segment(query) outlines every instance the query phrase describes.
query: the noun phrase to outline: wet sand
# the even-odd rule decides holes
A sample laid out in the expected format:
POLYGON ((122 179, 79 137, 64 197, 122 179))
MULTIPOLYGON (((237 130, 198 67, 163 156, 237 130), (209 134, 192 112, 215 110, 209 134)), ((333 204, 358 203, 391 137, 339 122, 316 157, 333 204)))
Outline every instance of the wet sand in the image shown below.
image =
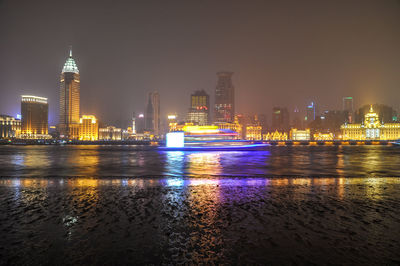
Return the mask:
POLYGON ((57 265, 98 264, 102 265, 145 264, 348 264, 400 264, 400 178, 194 178, 90 179, 74 178, 0 178, 0 265, 57 265))

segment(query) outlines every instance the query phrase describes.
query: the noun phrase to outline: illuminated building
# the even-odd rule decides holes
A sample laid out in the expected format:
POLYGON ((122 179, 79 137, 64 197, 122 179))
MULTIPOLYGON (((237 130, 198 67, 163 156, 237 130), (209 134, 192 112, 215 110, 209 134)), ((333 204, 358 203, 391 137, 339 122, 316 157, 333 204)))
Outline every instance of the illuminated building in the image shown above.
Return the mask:
POLYGON ((353 117, 354 113, 353 104, 353 98, 351 97, 343 97, 343 111, 346 112, 346 121, 349 123, 353 123, 353 117))
POLYGON ((98 127, 98 122, 95 116, 91 115, 84 115, 80 118, 79 127, 79 140, 91 141, 98 140, 98 136, 99 132, 98 127))
MULTIPOLYGON (((383 123, 391 123, 396 122, 398 121, 397 117, 397 113, 392 107, 382 104, 373 104, 372 106, 375 113, 379 116, 379 120, 383 123)), ((371 105, 364 105, 355 112, 354 119, 353 123, 363 123, 365 118, 365 116, 370 110, 371 105)))
POLYGON ((318 132, 318 133, 313 134, 313 139, 316 140, 322 140, 327 141, 325 140, 330 140, 330 141, 334 139, 333 133, 322 133, 318 132))
POLYGON ((364 121, 360 124, 350 124, 346 123, 341 126, 342 136, 342 140, 396 140, 400 138, 400 123, 382 123, 379 118, 379 116, 373 109, 372 104, 368 113, 364 117, 364 121))
POLYGON ((132 134, 136 134, 136 119, 135 114, 134 112, 132 119, 132 134))
POLYGON ((178 127, 177 119, 177 115, 175 114, 170 114, 167 116, 168 126, 168 131, 170 132, 179 131, 177 125, 178 127))
POLYGON ((19 137, 21 130, 21 120, 15 118, 11 116, 5 115, 0 115, 0 138, 10 138, 19 137))
POLYGON ((216 123, 216 127, 217 125, 219 129, 221 129, 230 130, 238 133, 238 138, 242 139, 246 136, 243 136, 243 125, 239 123, 238 117, 235 117, 235 121, 232 123, 216 123))
POLYGON ((261 125, 254 124, 256 125, 247 125, 246 128, 246 140, 261 140, 262 138, 262 129, 261 125))
POLYGON ((199 125, 207 125, 210 123, 209 120, 209 95, 203 90, 199 90, 197 91, 191 95, 191 99, 189 111, 187 115, 187 122, 192 123, 199 125))
POLYGON ((272 130, 284 131, 288 131, 289 129, 289 113, 287 109, 288 108, 274 107, 272 111, 272 130))
POLYGON ((122 138, 122 130, 121 128, 117 128, 113 126, 109 126, 105 128, 99 128, 99 132, 98 139, 101 140, 121 140, 122 138))
POLYGON ((30 138, 34 139, 41 138, 49 138, 48 131, 48 107, 47 98, 40 97, 27 95, 22 95, 21 106, 21 113, 22 117, 21 122, 21 138, 30 138))
POLYGON ((310 140, 311 135, 310 134, 310 129, 301 130, 294 128, 293 127, 290 131, 290 139, 293 140, 299 140, 297 141, 306 140, 310 140))
POLYGON ((307 106, 307 111, 305 119, 306 123, 308 124, 315 120, 317 115, 317 108, 315 103, 313 102, 311 102, 311 104, 307 106))
POLYGON ((273 131, 275 132, 268 132, 267 134, 263 134, 263 140, 268 140, 283 141, 288 139, 288 136, 286 132, 280 132, 277 130, 273 131))
POLYGON ((61 84, 60 89, 60 102, 59 123, 58 127, 60 135, 60 137, 64 138, 75 139, 78 137, 78 133, 80 117, 80 76, 79 71, 74 59, 72 57, 72 50, 70 50, 70 53, 63 67, 60 79, 61 84))
POLYGON ((234 99, 234 89, 231 78, 232 78, 233 72, 217 72, 218 80, 215 92, 215 98, 214 115, 215 117, 214 122, 231 123, 234 121, 235 110, 234 99))

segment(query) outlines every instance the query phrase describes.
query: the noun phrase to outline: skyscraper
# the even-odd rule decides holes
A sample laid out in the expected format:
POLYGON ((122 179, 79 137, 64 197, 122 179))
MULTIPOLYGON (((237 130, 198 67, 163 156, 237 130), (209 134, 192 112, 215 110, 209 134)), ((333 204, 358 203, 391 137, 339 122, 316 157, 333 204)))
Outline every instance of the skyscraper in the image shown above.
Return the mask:
POLYGON ((187 116, 187 122, 192 123, 198 125, 208 125, 209 123, 209 110, 210 106, 209 99, 209 95, 203 90, 198 90, 191 94, 191 96, 190 107, 187 116))
POLYGON ((152 104, 153 108, 153 126, 155 136, 160 134, 160 99, 158 91, 151 93, 152 104))
POLYGON ((160 131, 160 100, 159 93, 157 92, 150 92, 148 95, 148 101, 145 114, 145 130, 151 132, 155 135, 159 135, 160 131))
POLYGON ((152 93, 149 93, 148 97, 148 101, 145 114, 145 131, 148 131, 153 132, 154 130, 154 111, 152 97, 152 93))
POLYGON ((66 61, 62 70, 60 80, 61 84, 60 89, 60 102, 59 123, 59 127, 58 125, 60 136, 63 137, 73 139, 78 138, 78 134, 80 118, 80 76, 79 71, 74 59, 72 57, 72 50, 70 50, 69 56, 66 61))
POLYGON ((22 117, 21 122, 21 137, 26 138, 46 138, 48 134, 48 107, 47 98, 40 97, 27 95, 22 95, 21 106, 21 113, 22 117))
POLYGON ((234 120, 235 109, 234 106, 234 89, 231 78, 232 78, 233 72, 217 72, 218 79, 215 94, 215 112, 214 114, 215 118, 215 122, 233 122, 234 120))
POLYGON ((316 119, 317 113, 317 108, 315 103, 313 102, 311 102, 310 105, 307 106, 307 111, 306 115, 305 120, 307 124, 312 122, 316 119))

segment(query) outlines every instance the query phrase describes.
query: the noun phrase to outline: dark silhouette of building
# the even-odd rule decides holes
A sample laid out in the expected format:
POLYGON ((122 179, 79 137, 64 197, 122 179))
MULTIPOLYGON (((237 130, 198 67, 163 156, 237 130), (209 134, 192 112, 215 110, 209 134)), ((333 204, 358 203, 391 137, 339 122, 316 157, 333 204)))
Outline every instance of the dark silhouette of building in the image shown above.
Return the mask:
POLYGON ((153 132, 154 130, 154 110, 152 100, 152 93, 149 93, 148 97, 148 101, 144 118, 145 118, 145 131, 153 132))
POLYGON ((343 97, 343 111, 346 112, 346 122, 351 123, 353 123, 354 117, 354 112, 353 97, 343 97))
POLYGON ((235 110, 234 99, 234 88, 232 82, 232 78, 233 72, 217 72, 218 79, 215 94, 214 122, 228 122, 230 123, 234 121, 235 110))
POLYGON ((271 130, 276 131, 274 130, 283 131, 289 131, 290 127, 289 122, 290 121, 289 117, 289 113, 287 109, 287 108, 278 107, 274 107, 272 110, 272 126, 271 130))

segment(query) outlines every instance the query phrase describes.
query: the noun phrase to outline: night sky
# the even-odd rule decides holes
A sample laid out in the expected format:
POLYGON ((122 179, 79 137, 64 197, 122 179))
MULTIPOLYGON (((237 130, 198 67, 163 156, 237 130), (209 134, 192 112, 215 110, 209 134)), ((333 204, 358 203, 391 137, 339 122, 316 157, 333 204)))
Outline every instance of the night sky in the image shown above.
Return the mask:
POLYGON ((354 96, 356 106, 369 103, 384 103, 400 109, 400 2, 396 0, 322 1, 150 1, 129 1, 117 4, 113 1, 36 1, 0 0, 0 113, 14 115, 20 113, 20 94, 30 94, 49 98, 50 114, 50 124, 54 125, 58 119, 59 77, 63 65, 68 55, 69 46, 73 45, 73 55, 81 73, 81 114, 94 114, 104 122, 117 125, 122 121, 130 119, 133 112, 143 112, 147 93, 156 89, 160 93, 162 114, 177 111, 181 118, 189 107, 189 94, 198 89, 204 89, 210 94, 213 103, 217 71, 234 71, 233 80, 236 90, 236 111, 242 113, 264 113, 269 116, 274 105, 286 106, 292 109, 297 105, 303 112, 307 103, 313 99, 319 104, 320 110, 341 108, 341 97, 354 96))

